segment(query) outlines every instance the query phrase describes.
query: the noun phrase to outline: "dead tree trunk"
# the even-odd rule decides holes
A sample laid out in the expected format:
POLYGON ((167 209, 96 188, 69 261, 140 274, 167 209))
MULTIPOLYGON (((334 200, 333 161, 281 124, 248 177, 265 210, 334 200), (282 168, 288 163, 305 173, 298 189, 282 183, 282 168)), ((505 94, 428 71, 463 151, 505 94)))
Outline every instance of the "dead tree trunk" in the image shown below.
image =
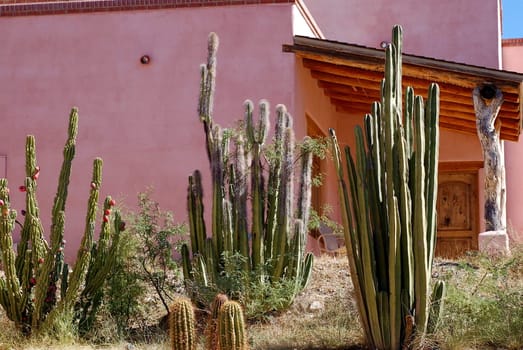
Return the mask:
POLYGON ((484 156, 485 180, 485 213, 486 231, 492 231, 503 230, 506 228, 505 209, 505 178, 504 155, 503 145, 500 136, 501 121, 497 117, 498 113, 503 102, 503 95, 501 90, 495 86, 491 85, 486 85, 481 87, 476 87, 473 91, 473 97, 477 130, 484 156))

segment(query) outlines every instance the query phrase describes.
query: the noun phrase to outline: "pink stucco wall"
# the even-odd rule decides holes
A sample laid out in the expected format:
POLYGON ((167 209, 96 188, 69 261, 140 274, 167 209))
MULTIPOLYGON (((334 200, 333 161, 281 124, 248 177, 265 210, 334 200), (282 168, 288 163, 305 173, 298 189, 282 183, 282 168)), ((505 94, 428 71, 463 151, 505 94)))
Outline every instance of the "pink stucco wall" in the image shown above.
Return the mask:
MULTIPOLYGON (((354 126, 363 116, 349 116, 335 111, 309 74, 292 54, 282 52, 281 45, 292 43, 292 34, 312 34, 291 4, 210 7, 146 11, 131 11, 48 16, 1 18, 2 50, 0 58, 0 113, 4 127, 0 129, 0 155, 7 155, 7 176, 11 185, 13 206, 19 210, 24 203, 23 195, 16 190, 24 176, 24 139, 27 132, 37 136, 38 161, 42 169, 38 191, 44 227, 48 229, 50 208, 55 194, 69 107, 80 106, 80 129, 67 212, 66 237, 71 246, 77 245, 83 231, 92 160, 97 155, 105 161, 102 194, 111 194, 130 207, 134 207, 136 193, 152 185, 155 189, 154 197, 164 209, 173 210, 178 221, 186 220, 185 200, 187 177, 194 169, 202 169, 208 197, 210 193, 208 167, 203 141, 203 132, 196 113, 200 63, 206 59, 206 39, 210 31, 216 31, 220 37, 215 118, 220 125, 230 126, 243 115, 242 103, 246 99, 268 99, 273 107, 278 103, 284 103, 293 115, 298 138, 306 133, 306 117, 311 118, 325 133, 329 127, 334 127, 343 143, 351 143, 354 126), (151 55, 151 65, 141 65, 138 60, 145 54, 151 55)), ((386 0, 367 2, 351 0, 321 0, 306 0, 309 10, 327 38, 376 47, 384 40, 389 40, 392 24, 401 23, 405 30, 405 52, 496 68, 499 64, 498 0, 493 0, 479 7, 474 0, 429 0, 430 6, 415 0, 405 0, 400 3, 386 0)), ((442 131, 441 160, 481 160, 482 156, 476 137, 442 131)), ((330 181, 323 192, 323 200, 337 208, 336 183, 330 181)), ((332 163, 328 161, 326 171, 334 179, 332 163)), ((76 249, 66 249, 69 260, 74 256, 76 249)))
MULTIPOLYGON (((195 169, 202 169, 205 183, 209 183, 208 166, 204 146, 203 132, 196 113, 199 79, 199 65, 206 60, 206 43, 208 32, 215 31, 220 37, 215 119, 221 125, 230 126, 243 116, 243 100, 267 98, 272 104, 283 103, 294 113, 294 55, 282 53, 281 44, 292 42, 292 4, 272 4, 267 5, 230 6, 148 11, 136 11, 28 17, 0 18, 0 31, 2 35, 2 53, 0 57, 0 111, 3 126, 0 130, 0 155, 7 155, 7 175, 11 188, 13 208, 21 209, 24 204, 23 194, 16 190, 24 179, 24 136, 30 133, 36 135, 38 162, 42 169, 39 181, 38 196, 45 228, 48 232, 50 211, 55 192, 70 107, 74 105, 80 107, 80 121, 77 154, 73 168, 66 220, 67 257, 71 260, 83 232, 92 160, 97 155, 104 159, 102 195, 111 194, 130 207, 134 206, 137 193, 152 185, 155 189, 153 197, 164 209, 173 210, 178 221, 185 221, 187 176, 195 169), (139 59, 144 54, 151 55, 150 65, 141 65, 139 59)), ((303 126, 297 134, 303 135, 303 126)))
POLYGON ((304 0, 325 35, 329 39, 358 44, 377 48, 382 41, 389 41, 392 25, 399 24, 403 26, 405 34, 404 52, 419 55, 496 68, 500 66, 499 9, 498 0, 481 1, 481 5, 475 0, 404 0, 400 1, 382 0, 365 1, 357 0, 304 0))
MULTIPOLYGON (((520 141, 516 143, 514 142, 505 142, 506 174, 507 198, 507 223, 509 230, 509 235, 512 241, 517 241, 523 243, 523 203, 522 199, 523 195, 523 188, 521 180, 521 174, 523 174, 523 164, 522 160, 523 148, 523 141, 520 136, 520 141)), ((513 40, 520 42, 513 45, 503 45, 503 69, 523 73, 523 39, 513 40)))
POLYGON ((503 69, 506 70, 523 73, 523 38, 519 39, 515 39, 508 40, 508 42, 512 41, 515 44, 507 44, 503 45, 503 69))

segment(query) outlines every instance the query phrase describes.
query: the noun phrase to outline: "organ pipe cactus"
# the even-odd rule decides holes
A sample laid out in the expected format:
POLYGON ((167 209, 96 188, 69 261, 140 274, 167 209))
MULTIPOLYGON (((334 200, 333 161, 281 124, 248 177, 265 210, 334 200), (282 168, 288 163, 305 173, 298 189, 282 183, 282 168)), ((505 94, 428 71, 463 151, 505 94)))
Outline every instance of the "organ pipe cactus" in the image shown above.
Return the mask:
POLYGON ((218 316, 218 325, 219 339, 218 350, 248 350, 248 345, 243 312, 240 304, 234 301, 226 301, 220 308, 218 316))
MULTIPOLYGON (((358 125, 355 130, 356 147, 355 158, 350 147, 345 149, 347 182, 342 165, 342 156, 333 130, 331 130, 334 158, 337 171, 341 206, 352 279, 363 328, 370 347, 374 349, 398 349, 409 346, 414 331, 422 337, 426 333, 430 303, 429 288, 436 237, 436 200, 437 190, 439 130, 438 126, 439 110, 439 87, 435 84, 430 85, 426 107, 421 96, 415 96, 412 88, 407 88, 404 114, 402 100, 401 60, 402 28, 396 25, 393 30, 393 41, 386 49, 385 77, 383 81, 381 102, 375 102, 372 106, 372 113, 365 115, 364 131, 358 125)), ((439 303, 443 293, 435 291, 433 303, 439 303)), ((438 282, 437 288, 444 288, 442 282, 438 282)))
POLYGON ((109 221, 109 217, 112 213, 115 201, 108 195, 104 202, 103 218, 100 235, 98 242, 92 244, 90 255, 90 262, 85 279, 85 285, 75 306, 75 310, 79 317, 79 329, 81 333, 86 333, 91 327, 95 320, 96 313, 102 302, 105 281, 111 269, 114 265, 119 245, 120 236, 119 232, 126 227, 118 211, 114 211, 114 222, 109 221), (119 233, 113 236, 113 232, 119 233))
POLYGON ((170 307, 169 318, 169 328, 171 344, 171 350, 196 350, 195 320, 194 311, 191 302, 188 298, 176 298, 170 307))
POLYGON ((245 102, 245 117, 242 130, 223 129, 215 124, 212 116, 216 69, 217 36, 211 32, 208 46, 209 52, 207 65, 202 65, 199 104, 199 116, 204 128, 212 179, 212 215, 211 236, 207 232, 204 220, 203 195, 200 172, 196 171, 190 176, 187 200, 189 215, 191 245, 182 247, 183 270, 187 287, 202 288, 213 286, 232 297, 231 281, 224 281, 224 276, 232 276, 231 264, 227 264, 227 258, 241 256, 240 273, 253 277, 247 283, 254 281, 270 284, 285 281, 295 281, 295 291, 291 298, 305 286, 311 273, 313 256, 304 252, 310 206, 312 153, 305 147, 295 147, 295 139, 291 117, 282 104, 276 107, 277 119, 272 143, 267 142, 269 131, 269 104, 262 100, 259 105, 259 119, 255 120, 253 102, 245 102), (299 179, 298 191, 294 190, 295 177, 299 179), (297 170, 294 163, 300 164, 297 170))
MULTIPOLYGON (((97 209, 97 203, 101 181, 102 160, 98 158, 94 160, 91 187, 85 231, 72 274, 64 260, 64 239, 65 211, 71 167, 75 152, 78 126, 78 110, 73 107, 69 119, 68 137, 64 149, 64 156, 52 212, 52 220, 49 244, 45 239, 36 195, 37 181, 40 175, 40 169, 36 161, 36 149, 34 136, 29 135, 26 139, 26 175, 24 183, 19 189, 25 193, 26 202, 20 242, 16 253, 13 248, 12 234, 17 214, 11 207, 7 179, 0 179, 0 246, 5 273, 5 277, 0 277, 0 302, 8 317, 27 334, 44 328, 53 327, 53 322, 60 313, 74 314, 77 323, 82 314, 77 310, 85 310, 84 305, 91 295, 96 294, 101 290, 103 282, 109 271, 110 262, 117 248, 119 233, 122 228, 118 213, 115 213, 114 228, 109 230, 106 221, 102 226, 102 232, 99 245, 96 256, 91 256, 97 209), (108 262, 106 266, 101 265, 108 262)), ((109 196, 105 203, 114 203, 109 196)))

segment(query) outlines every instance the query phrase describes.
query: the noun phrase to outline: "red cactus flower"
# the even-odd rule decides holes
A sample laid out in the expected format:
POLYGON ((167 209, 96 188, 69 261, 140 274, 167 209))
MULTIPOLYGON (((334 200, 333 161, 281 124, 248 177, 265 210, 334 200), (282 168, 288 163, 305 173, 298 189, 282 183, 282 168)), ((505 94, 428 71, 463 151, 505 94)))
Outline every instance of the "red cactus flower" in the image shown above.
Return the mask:
POLYGON ((93 182, 91 184, 91 189, 96 190, 97 188, 97 184, 93 182))
POLYGON ((103 220, 103 222, 107 223, 108 221, 109 223, 109 217, 106 215, 104 215, 103 220))
POLYGON ((36 172, 32 177, 33 180, 37 180, 39 176, 40 173, 38 172, 36 172))
POLYGON ((44 262, 44 258, 39 258, 38 261, 39 264, 43 264, 44 262))
POLYGON ((22 185, 20 186, 19 187, 19 191, 22 192, 26 192, 27 189, 26 186, 22 185))
POLYGON ((4 201, 0 199, 0 206, 2 206, 6 203, 4 201))
POLYGON ((107 209, 104 211, 104 215, 109 216, 111 212, 109 209, 107 209))
POLYGON ((32 286, 36 285, 36 279, 35 277, 31 277, 29 281, 30 285, 34 285, 32 286))
POLYGON ((113 199, 111 199, 109 203, 110 206, 112 206, 116 205, 116 201, 113 199))

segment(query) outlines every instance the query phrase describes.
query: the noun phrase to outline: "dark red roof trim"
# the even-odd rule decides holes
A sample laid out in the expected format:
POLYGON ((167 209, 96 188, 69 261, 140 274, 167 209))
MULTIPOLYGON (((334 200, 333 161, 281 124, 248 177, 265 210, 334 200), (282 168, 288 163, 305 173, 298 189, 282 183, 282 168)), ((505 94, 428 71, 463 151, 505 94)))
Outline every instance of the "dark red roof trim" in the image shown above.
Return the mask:
POLYGON ((514 38, 510 39, 503 39, 502 42, 502 46, 523 46, 523 38, 514 38))
POLYGON ((61 14, 116 11, 143 10, 163 9, 197 7, 228 6, 235 5, 265 4, 288 3, 295 3, 296 0, 86 0, 74 1, 28 0, 3 0, 0 6, 0 17, 25 16, 50 15, 61 14))

